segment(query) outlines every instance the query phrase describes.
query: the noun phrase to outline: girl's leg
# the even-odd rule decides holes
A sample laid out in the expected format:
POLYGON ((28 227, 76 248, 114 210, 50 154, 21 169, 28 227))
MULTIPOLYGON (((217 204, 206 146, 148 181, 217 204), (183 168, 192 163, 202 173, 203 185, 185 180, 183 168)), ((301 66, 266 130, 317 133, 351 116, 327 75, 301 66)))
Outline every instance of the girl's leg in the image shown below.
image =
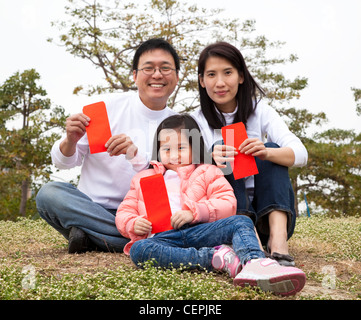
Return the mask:
POLYGON ((198 265, 208 270, 212 270, 212 259, 215 251, 214 247, 223 244, 232 244, 235 252, 242 264, 251 259, 260 258, 264 257, 264 253, 259 246, 257 238, 254 231, 254 226, 252 221, 249 217, 240 215, 219 220, 211 223, 200 224, 183 230, 172 230, 157 235, 152 238, 138 241, 133 245, 130 251, 130 255, 132 259, 136 264, 144 262, 151 259, 155 259, 158 265, 162 267, 167 267, 172 266, 177 267, 190 264, 194 267, 198 265))
MULTIPOLYGON (((153 260, 154 266, 158 266, 168 268, 174 267, 177 268, 184 266, 193 269, 200 266, 209 270, 211 270, 211 265, 209 262, 212 258, 214 252, 214 248, 203 248, 187 247, 182 230, 172 230, 156 234, 154 237, 138 241, 133 244, 130 250, 130 257, 135 264, 141 267, 141 264, 147 261, 153 260)), ((197 228, 197 226, 191 228, 197 228)))

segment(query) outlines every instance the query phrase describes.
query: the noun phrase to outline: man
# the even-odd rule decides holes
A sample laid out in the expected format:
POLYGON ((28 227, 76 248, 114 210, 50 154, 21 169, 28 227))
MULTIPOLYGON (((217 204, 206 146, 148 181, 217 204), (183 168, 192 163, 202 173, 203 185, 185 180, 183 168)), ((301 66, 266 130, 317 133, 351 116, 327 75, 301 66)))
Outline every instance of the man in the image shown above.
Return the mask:
POLYGON ((105 145, 107 152, 90 154, 86 128, 92 119, 82 113, 76 114, 69 117, 66 122, 66 135, 64 139, 56 142, 53 147, 51 153, 53 162, 59 169, 67 169, 82 165, 80 180, 77 188, 70 184, 59 182, 50 182, 41 188, 36 198, 38 212, 42 218, 69 240, 68 253, 80 253, 95 249, 104 251, 121 252, 129 239, 122 237, 115 225, 115 216, 117 208, 125 196, 130 187, 131 178, 138 171, 144 169, 144 165, 150 158, 155 130, 162 120, 175 113, 166 106, 167 100, 174 90, 179 79, 180 62, 177 53, 169 43, 161 39, 152 39, 143 43, 135 53, 133 61, 133 77, 138 89, 137 93, 126 93, 110 95, 110 99, 105 100, 112 136, 105 145))

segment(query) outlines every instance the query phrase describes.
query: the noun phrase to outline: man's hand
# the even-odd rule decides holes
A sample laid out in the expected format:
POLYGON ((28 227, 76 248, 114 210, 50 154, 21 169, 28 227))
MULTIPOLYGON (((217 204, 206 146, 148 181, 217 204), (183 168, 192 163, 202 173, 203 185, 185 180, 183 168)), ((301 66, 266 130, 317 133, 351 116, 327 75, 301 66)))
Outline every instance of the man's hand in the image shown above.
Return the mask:
POLYGON ((118 134, 120 135, 115 135, 111 137, 105 145, 110 156, 118 156, 122 154, 126 154, 126 159, 130 160, 136 156, 138 149, 127 135, 123 134, 118 134))
POLYGON ((76 144, 83 136, 86 132, 86 128, 89 124, 90 118, 83 113, 79 113, 70 116, 66 120, 66 137, 60 145, 60 149, 62 153, 66 156, 71 156, 75 153, 76 149, 76 144))
POLYGON ((171 224, 174 229, 178 229, 182 227, 184 224, 192 222, 194 218, 193 215, 193 213, 189 210, 180 210, 172 215, 171 220, 171 224))
POLYGON ((146 219, 144 218, 138 217, 140 218, 137 218, 134 224, 134 232, 138 235, 143 236, 141 235, 145 235, 152 231, 152 223, 146 219))

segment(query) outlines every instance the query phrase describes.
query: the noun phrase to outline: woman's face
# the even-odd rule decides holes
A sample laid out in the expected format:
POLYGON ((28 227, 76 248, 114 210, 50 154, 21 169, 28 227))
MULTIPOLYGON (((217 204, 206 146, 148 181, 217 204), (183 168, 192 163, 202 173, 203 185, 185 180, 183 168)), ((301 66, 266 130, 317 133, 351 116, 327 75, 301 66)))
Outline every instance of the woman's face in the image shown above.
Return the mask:
POLYGON ((204 74, 200 76, 200 83, 202 87, 206 89, 208 95, 212 99, 219 110, 223 112, 229 113, 234 111, 237 105, 236 99, 236 95, 238 91, 238 85, 243 83, 244 79, 243 75, 238 73, 238 71, 227 59, 219 57, 209 57, 206 62, 204 74))

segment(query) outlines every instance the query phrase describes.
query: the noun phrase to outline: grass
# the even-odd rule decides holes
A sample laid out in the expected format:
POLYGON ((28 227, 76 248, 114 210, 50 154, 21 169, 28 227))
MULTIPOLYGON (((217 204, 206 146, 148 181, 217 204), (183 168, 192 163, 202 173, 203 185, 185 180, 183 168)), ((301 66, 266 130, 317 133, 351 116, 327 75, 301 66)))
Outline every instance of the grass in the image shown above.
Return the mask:
POLYGON ((142 269, 137 269, 125 254, 97 252, 71 255, 67 254, 67 241, 42 220, 21 219, 16 222, 0 221, 0 300, 137 300, 141 299, 160 300, 272 300, 297 300, 342 299, 361 300, 361 218, 330 218, 314 216, 310 218, 298 218, 295 234, 290 241, 290 251, 296 260, 296 266, 304 270, 307 276, 306 287, 294 297, 283 298, 255 289, 234 287, 230 278, 221 273, 193 272, 176 269, 164 270, 152 267, 151 262, 142 269))

